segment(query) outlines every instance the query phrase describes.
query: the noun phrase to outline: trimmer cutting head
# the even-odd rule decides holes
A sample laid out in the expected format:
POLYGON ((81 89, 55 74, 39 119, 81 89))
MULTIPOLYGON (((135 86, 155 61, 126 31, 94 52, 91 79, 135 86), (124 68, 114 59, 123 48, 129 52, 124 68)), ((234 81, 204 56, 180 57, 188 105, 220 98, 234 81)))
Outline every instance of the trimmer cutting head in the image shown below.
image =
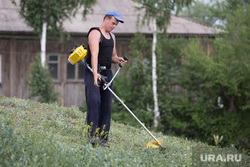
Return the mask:
POLYGON ((158 142, 154 140, 154 139, 147 143, 147 146, 146 144, 145 149, 152 148, 159 148, 164 140, 160 138, 158 140, 157 138, 158 142))

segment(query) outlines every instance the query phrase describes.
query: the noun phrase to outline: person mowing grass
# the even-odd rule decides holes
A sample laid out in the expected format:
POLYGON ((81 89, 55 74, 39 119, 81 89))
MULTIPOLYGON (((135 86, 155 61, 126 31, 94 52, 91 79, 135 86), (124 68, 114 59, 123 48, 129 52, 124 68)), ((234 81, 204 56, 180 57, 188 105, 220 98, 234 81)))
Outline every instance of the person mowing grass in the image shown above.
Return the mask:
MULTIPOLYGON (((102 24, 98 27, 94 27, 89 30, 88 35, 88 42, 86 63, 93 69, 93 73, 85 66, 84 72, 85 88, 85 92, 87 107, 87 114, 86 121, 88 125, 88 132, 91 139, 91 144, 94 145, 99 144, 105 147, 110 147, 107 143, 110 127, 111 116, 112 96, 111 92, 107 90, 103 90, 98 83, 98 79, 101 78, 101 75, 107 78, 108 82, 112 79, 113 75, 111 69, 111 63, 120 63, 122 67, 127 61, 117 55, 116 48, 116 42, 115 35, 111 31, 117 26, 119 22, 124 23, 124 22, 121 18, 119 13, 115 11, 110 11, 105 14, 102 24)), ((110 86, 111 89, 113 89, 113 82, 110 86)))

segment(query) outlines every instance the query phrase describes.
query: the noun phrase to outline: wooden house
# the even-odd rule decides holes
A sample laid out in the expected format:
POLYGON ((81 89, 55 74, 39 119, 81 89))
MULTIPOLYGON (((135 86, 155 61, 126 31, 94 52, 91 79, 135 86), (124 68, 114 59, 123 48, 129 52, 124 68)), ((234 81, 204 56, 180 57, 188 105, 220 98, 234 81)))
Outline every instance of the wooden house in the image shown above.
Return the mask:
MULTIPOLYGON (((152 32, 151 25, 142 27, 137 30, 137 17, 139 13, 135 8, 137 4, 131 0, 98 0, 96 4, 93 8, 93 12, 87 15, 87 19, 83 21, 81 11, 78 12, 77 15, 70 20, 65 20, 64 25, 65 30, 71 35, 70 39, 66 39, 60 43, 58 38, 54 37, 47 37, 46 52, 46 60, 53 76, 55 85, 55 90, 59 93, 59 97, 58 101, 61 105, 69 107, 72 106, 83 106, 85 97, 84 92, 83 66, 79 64, 74 66, 68 63, 67 60, 69 52, 75 44, 86 44, 86 36, 89 29, 100 25, 106 12, 113 10, 119 12, 124 21, 124 25, 120 23, 113 32, 116 36, 117 44, 117 51, 119 56, 125 56, 128 51, 128 47, 133 36, 138 31, 151 37, 152 37, 152 32)), ((27 98, 29 97, 29 92, 27 84, 25 83, 30 72, 30 66, 35 57, 36 54, 40 52, 40 40, 38 35, 34 33, 33 29, 25 23, 25 20, 19 16, 19 7, 15 6, 8 0, 0 0, 0 94, 10 97, 27 98)), ((198 23, 188 19, 172 15, 170 24, 167 31, 168 35, 191 37, 195 36, 204 37, 214 37, 214 28, 198 23)))

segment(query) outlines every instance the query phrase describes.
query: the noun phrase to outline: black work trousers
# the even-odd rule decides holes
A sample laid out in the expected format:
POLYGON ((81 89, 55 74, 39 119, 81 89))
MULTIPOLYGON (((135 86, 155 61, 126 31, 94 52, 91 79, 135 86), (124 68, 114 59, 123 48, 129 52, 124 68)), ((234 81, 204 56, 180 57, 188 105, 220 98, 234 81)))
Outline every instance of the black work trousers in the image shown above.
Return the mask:
MULTIPOLYGON (((87 114, 86 121, 88 125, 88 131, 90 136, 93 137, 100 137, 101 142, 105 142, 108 140, 108 136, 110 128, 111 114, 112 98, 112 94, 108 89, 104 90, 100 86, 99 88, 94 85, 94 80, 92 72, 86 67, 85 66, 84 72, 85 88, 85 92, 87 107, 87 114)), ((113 76, 111 70, 107 70, 107 74, 108 80, 109 82, 112 78, 113 76)), ((109 86, 112 90, 113 88, 113 83, 109 86)))

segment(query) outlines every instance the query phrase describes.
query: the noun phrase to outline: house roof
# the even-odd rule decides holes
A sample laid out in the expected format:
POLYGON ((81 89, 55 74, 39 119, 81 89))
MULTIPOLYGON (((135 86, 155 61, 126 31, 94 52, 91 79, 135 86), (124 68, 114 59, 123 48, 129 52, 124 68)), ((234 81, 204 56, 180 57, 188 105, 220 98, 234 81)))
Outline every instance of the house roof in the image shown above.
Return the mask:
MULTIPOLYGON (((83 20, 82 15, 82 11, 77 12, 76 16, 71 18, 70 20, 65 20, 64 25, 65 30, 70 33, 87 33, 90 28, 98 26, 102 23, 103 18, 106 12, 111 10, 118 11, 125 23, 119 23, 115 30, 114 28, 114 33, 119 34, 133 34, 138 32, 137 27, 137 20, 139 11, 134 8, 139 5, 132 0, 97 0, 97 3, 93 7, 93 11, 87 15, 86 20, 83 20)), ((19 8, 10 2, 10 0, 0 0, 0 32, 29 32, 33 33, 33 28, 27 25, 24 19, 20 17, 19 13, 19 8)), ((170 24, 167 30, 168 34, 191 35, 211 35, 215 34, 215 29, 209 26, 185 18, 172 15, 170 24)), ((139 31, 146 34, 152 34, 152 25, 150 24, 149 26, 145 25, 139 31)))

